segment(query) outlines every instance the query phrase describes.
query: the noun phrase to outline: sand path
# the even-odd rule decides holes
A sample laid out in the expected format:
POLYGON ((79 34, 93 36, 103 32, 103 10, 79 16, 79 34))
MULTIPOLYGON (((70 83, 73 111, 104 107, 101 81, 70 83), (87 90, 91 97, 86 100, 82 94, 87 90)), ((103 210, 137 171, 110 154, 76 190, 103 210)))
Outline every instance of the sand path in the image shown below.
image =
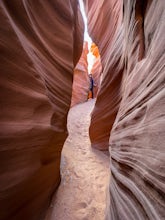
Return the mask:
POLYGON ((105 218, 106 201, 108 193, 107 193, 109 178, 109 156, 101 151, 95 150, 91 148, 88 134, 88 130, 90 121, 90 114, 94 105, 95 100, 91 100, 85 103, 77 105, 70 109, 68 117, 68 124, 69 136, 66 141, 63 149, 61 163, 61 174, 62 178, 61 183, 49 209, 48 214, 46 220, 104 220, 105 218))

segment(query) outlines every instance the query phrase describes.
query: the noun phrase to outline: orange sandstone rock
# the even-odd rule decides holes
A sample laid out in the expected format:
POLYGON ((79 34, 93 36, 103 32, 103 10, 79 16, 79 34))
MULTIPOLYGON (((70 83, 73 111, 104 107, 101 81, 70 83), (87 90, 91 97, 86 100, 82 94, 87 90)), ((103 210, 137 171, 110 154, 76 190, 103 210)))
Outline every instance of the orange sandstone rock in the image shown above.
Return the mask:
POLYGON ((93 42, 89 51, 88 48, 88 42, 84 42, 84 45, 81 57, 74 70, 74 77, 72 89, 72 98, 71 107, 75 105, 76 104, 82 103, 88 100, 88 96, 89 88, 90 83, 88 74, 88 56, 90 52, 94 55, 95 58, 93 62, 93 65, 90 72, 91 72, 92 75, 94 80, 94 99, 97 95, 98 89, 100 86, 100 77, 102 69, 100 57, 99 53, 98 48, 93 42))
POLYGON ((81 103, 87 101, 89 87, 88 66, 87 55, 89 51, 88 50, 88 42, 84 42, 84 44, 82 54, 74 70, 74 74, 72 90, 72 98, 71 107, 75 105, 76 104, 81 103))
POLYGON ((92 43, 90 50, 91 52, 95 57, 95 59, 90 73, 92 74, 94 82, 94 99, 97 96, 98 90, 100 86, 101 82, 100 80, 102 72, 102 67, 100 55, 99 50, 95 43, 92 43))

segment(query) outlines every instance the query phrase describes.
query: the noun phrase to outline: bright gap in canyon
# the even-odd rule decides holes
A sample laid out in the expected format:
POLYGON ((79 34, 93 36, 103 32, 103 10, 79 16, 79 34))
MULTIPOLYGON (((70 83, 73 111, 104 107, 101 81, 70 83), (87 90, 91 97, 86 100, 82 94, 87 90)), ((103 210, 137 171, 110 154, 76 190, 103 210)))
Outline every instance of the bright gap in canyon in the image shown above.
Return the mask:
POLYGON ((102 152, 91 148, 91 144, 89 136, 90 115, 94 106, 98 91, 101 83, 100 81, 102 70, 101 60, 98 48, 89 36, 88 32, 87 23, 83 2, 79 0, 81 12, 82 13, 85 27, 83 48, 81 56, 74 70, 72 91, 71 108, 68 115, 68 122, 67 124, 69 135, 63 147, 61 158, 61 183, 55 195, 52 200, 46 219, 47 220, 62 219, 60 220, 71 219, 105 219, 106 202, 109 179, 109 154, 108 150, 102 152), (91 83, 90 79, 91 75, 94 83, 92 91, 90 89, 91 83))
POLYGON ((1 26, 0 37, 0 66, 1 70, 0 79, 1 92, 0 99, 0 220, 119 220, 165 220, 165 150, 164 146, 165 128, 165 41, 164 37, 165 29, 165 0, 129 0, 125 1, 115 0, 68 0, 64 1, 58 0, 41 1, 21 0, 14 1, 0 0, 0 22, 1 26))

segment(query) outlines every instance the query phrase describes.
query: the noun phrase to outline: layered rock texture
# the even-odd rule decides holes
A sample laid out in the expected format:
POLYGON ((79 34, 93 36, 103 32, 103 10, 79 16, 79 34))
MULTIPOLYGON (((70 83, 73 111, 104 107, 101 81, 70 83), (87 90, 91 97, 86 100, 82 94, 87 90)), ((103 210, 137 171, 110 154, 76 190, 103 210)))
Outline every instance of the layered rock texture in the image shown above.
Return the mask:
POLYGON ((94 41, 98 45, 101 57, 103 68, 103 79, 100 90, 99 95, 96 102, 96 107, 93 111, 90 128, 89 131, 92 144, 93 147, 103 150, 107 150, 109 143, 109 134, 116 116, 119 105, 121 99, 120 95, 120 83, 122 78, 123 68, 123 59, 121 59, 122 53, 122 48, 123 34, 121 28, 121 14, 120 16, 122 6, 121 2, 115 1, 103 1, 93 4, 92 1, 86 1, 86 7, 89 23, 89 30, 92 37, 94 41), (112 43, 112 39, 116 36, 116 44, 112 43), (118 26, 120 27, 119 33, 116 31, 118 26), (100 119, 100 112, 102 116, 100 119), (95 16, 93 14, 95 10, 95 16))
POLYGON ((0 37, 0 48, 1 76, 0 83, 1 87, 0 100, 1 109, 0 120, 1 133, 0 162, 0 219, 5 220, 9 219, 16 220, 20 219, 35 220, 42 219, 51 196, 59 183, 60 179, 59 169, 61 150, 64 142, 67 136, 66 121, 68 110, 70 106, 71 98, 73 70, 81 54, 83 42, 83 24, 78 5, 77 0, 37 1, 28 0, 8 1, 5 0, 0 2, 0 22, 1 26, 0 37))
POLYGON ((107 206, 107 215, 106 219, 117 220, 128 220, 165 219, 165 185, 164 181, 165 177, 165 150, 164 145, 165 123, 165 116, 164 112, 165 106, 165 44, 164 36, 165 26, 165 2, 161 0, 145 1, 134 0, 124 1, 122 6, 121 1, 114 0, 102 1, 95 1, 87 0, 85 1, 90 33, 93 39, 98 45, 101 55, 103 67, 103 80, 92 116, 90 130, 90 135, 93 147, 103 150, 109 147, 111 159, 110 198, 110 205, 107 206))
POLYGON ((89 88, 89 84, 88 67, 87 54, 89 53, 88 46, 88 42, 84 42, 83 49, 81 56, 78 63, 77 64, 74 70, 74 74, 72 90, 72 98, 71 107, 79 103, 83 103, 83 102, 87 101, 88 94, 89 88))
MULTIPOLYGON (((0 119, 0 220, 17 220, 21 219, 28 220, 42 220, 52 194, 58 186, 60 179, 60 159, 62 147, 67 135, 67 115, 71 102, 73 74, 74 69, 81 55, 83 44, 83 23, 80 14, 77 0, 57 1, 9 0, 1 0, 0 5, 1 28, 0 35, 1 88, 0 99, 1 110, 0 119)), ((89 131, 92 146, 101 150, 110 150, 110 200, 107 199, 106 220, 156 220, 165 219, 165 150, 164 145, 165 123, 165 42, 164 38, 165 26, 165 0, 129 0, 125 1, 115 0, 84 0, 88 18, 89 30, 93 40, 99 47, 103 69, 103 80, 99 89, 95 106, 91 116, 91 122, 89 131)), ((72 91, 79 91, 85 99, 86 86, 79 90, 79 85, 89 79, 86 72, 83 76, 76 75, 72 91)), ((86 63, 87 45, 85 44, 81 62, 86 63)), ((75 103, 81 102, 80 95, 75 98, 75 103)), ((94 80, 99 82, 99 72, 96 79, 93 69, 94 80)), ((87 66, 83 66, 82 72, 88 71, 87 66)), ((94 69, 99 69, 94 65, 94 69)))

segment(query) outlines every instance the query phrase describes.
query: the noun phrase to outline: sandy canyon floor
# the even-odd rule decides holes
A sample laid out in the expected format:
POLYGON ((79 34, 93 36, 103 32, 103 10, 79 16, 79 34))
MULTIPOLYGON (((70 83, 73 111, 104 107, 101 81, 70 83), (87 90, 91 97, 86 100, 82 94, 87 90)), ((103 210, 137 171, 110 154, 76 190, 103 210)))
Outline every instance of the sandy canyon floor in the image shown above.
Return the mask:
POLYGON ((108 153, 102 152, 91 148, 88 132, 90 120, 90 114, 93 108, 95 100, 89 100, 88 102, 74 106, 75 107, 71 108, 68 116, 68 125, 69 135, 66 141, 62 152, 61 167, 61 174, 62 180, 57 192, 54 196, 46 218, 46 220, 104 220, 105 218, 106 202, 108 193, 107 193, 109 181, 109 158, 108 153))

